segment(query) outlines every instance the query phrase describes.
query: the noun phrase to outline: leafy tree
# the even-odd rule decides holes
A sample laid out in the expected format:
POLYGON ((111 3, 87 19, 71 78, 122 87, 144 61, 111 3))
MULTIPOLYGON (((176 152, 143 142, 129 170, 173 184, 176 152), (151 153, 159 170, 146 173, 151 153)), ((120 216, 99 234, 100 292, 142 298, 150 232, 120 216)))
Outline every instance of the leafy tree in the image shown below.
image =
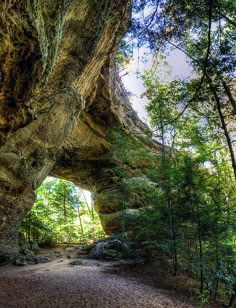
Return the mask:
POLYGON ((235 212, 231 206, 235 203, 234 180, 221 130, 215 111, 209 107, 206 113, 202 111, 202 101, 208 102, 206 97, 209 92, 202 89, 194 100, 195 104, 190 104, 184 114, 180 111, 195 91, 196 79, 189 82, 179 80, 163 83, 151 72, 147 72, 144 78, 146 89, 146 95, 149 100, 147 107, 156 137, 166 146, 163 150, 158 171, 161 177, 156 179, 165 195, 165 204, 171 203, 171 207, 167 206, 169 214, 169 228, 175 231, 175 237, 171 239, 177 252, 179 266, 200 281, 200 292, 203 293, 205 288, 215 299, 219 293, 220 298, 226 297, 226 292, 233 284, 233 263, 235 259, 233 241, 233 235, 235 231, 235 212), (166 186, 162 184, 166 181, 166 186))
POLYGON ((37 199, 34 205, 22 222, 20 230, 25 234, 28 241, 34 240, 42 244, 48 243, 75 242, 81 242, 83 243, 91 239, 95 239, 103 235, 103 233, 98 216, 94 212, 85 199, 82 191, 69 182, 61 180, 48 178, 37 191, 37 199))
MULTIPOLYGON (((136 223, 133 228, 129 243, 136 254, 141 247, 149 256, 157 249, 171 258, 173 263, 173 274, 183 270, 199 282, 200 297, 205 300, 206 291, 212 298, 220 298, 226 301, 230 290, 234 284, 234 270, 235 254, 233 242, 235 231, 235 203, 236 199, 232 170, 228 162, 227 153, 221 137, 212 140, 212 135, 217 126, 193 109, 189 109, 184 117, 174 120, 182 103, 182 99, 186 97, 186 93, 193 91, 191 85, 177 81, 162 85, 158 80, 152 79, 153 75, 146 74, 145 81, 147 89, 146 94, 149 100, 148 109, 156 138, 164 145, 161 152, 153 154, 148 153, 143 144, 137 139, 126 136, 123 132, 117 130, 112 132, 114 156, 123 163, 116 174, 122 178, 127 179, 126 164, 143 166, 142 171, 150 182, 141 177, 125 181, 125 191, 138 193, 142 204, 147 206, 141 210, 136 223)), ((138 197, 135 202, 139 202, 138 197)))
MULTIPOLYGON (((235 91, 234 87, 235 81, 235 61, 236 57, 235 38, 235 33, 236 23, 234 19, 236 10, 236 1, 219 0, 197 1, 179 0, 175 1, 167 0, 138 0, 133 2, 133 22, 130 30, 138 47, 142 44, 148 44, 152 50, 160 52, 165 55, 177 48, 185 54, 197 77, 191 82, 187 88, 194 87, 194 91, 187 91, 185 98, 182 98, 182 107, 178 109, 179 117, 185 114, 186 110, 191 107, 201 112, 203 116, 217 118, 216 122, 224 136, 229 152, 235 177, 236 179, 236 160, 233 145, 235 141, 231 131, 235 130, 234 123, 236 107, 235 91)), ((126 41, 130 41, 131 34, 129 34, 126 41)))

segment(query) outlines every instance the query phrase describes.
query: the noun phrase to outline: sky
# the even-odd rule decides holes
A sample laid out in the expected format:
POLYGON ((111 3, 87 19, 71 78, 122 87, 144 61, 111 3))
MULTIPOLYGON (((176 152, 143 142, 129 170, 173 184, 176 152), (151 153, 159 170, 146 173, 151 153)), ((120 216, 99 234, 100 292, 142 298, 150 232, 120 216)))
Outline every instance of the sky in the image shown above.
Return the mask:
POLYGON ((91 208, 92 204, 92 199, 91 192, 83 189, 83 194, 81 196, 82 201, 85 201, 83 202, 88 203, 91 208))
MULTIPOLYGON (((148 49, 143 47, 139 49, 139 51, 135 48, 132 59, 129 64, 125 70, 121 71, 120 75, 127 91, 132 93, 131 99, 132 106, 139 116, 144 122, 148 121, 147 117, 147 113, 145 109, 145 105, 147 104, 147 100, 145 97, 141 97, 145 90, 142 79, 137 77, 137 72, 143 74, 145 70, 151 69, 153 62, 153 58, 148 49), (145 61, 141 60, 145 57, 145 61)), ((170 70, 168 70, 169 76, 163 76, 167 79, 173 80, 176 76, 188 78, 192 74, 191 69, 187 63, 186 57, 183 53, 176 49, 169 54, 167 61, 170 67, 170 70)), ((84 190, 84 194, 86 199, 89 204, 91 204, 91 193, 84 190)))
MULTIPOLYGON (((134 109, 138 114, 141 119, 145 122, 147 122, 147 114, 145 108, 146 103, 147 105, 147 100, 145 97, 141 97, 145 90, 142 79, 137 77, 137 71, 139 74, 143 74, 145 70, 151 69, 153 62, 153 58, 148 49, 143 47, 139 49, 139 51, 135 48, 132 59, 127 67, 120 74, 125 87, 128 91, 132 93, 131 100, 132 105, 134 109), (145 60, 144 62, 143 57, 145 60)), ((176 76, 181 77, 187 77, 191 75, 191 70, 187 63, 187 60, 183 53, 177 50, 174 50, 167 59, 170 69, 168 72, 159 72, 163 74, 163 77, 165 80, 172 79, 176 76), (167 76, 164 74, 169 74, 167 76)), ((83 190, 83 195, 81 195, 81 199, 91 205, 92 203, 91 193, 87 190, 83 190)))
MULTIPOLYGON (((135 48, 132 59, 126 69, 121 72, 120 75, 127 91, 132 93, 131 100, 132 105, 134 109, 138 114, 143 121, 147 122, 147 113, 145 109, 145 105, 147 104, 147 100, 145 97, 141 97, 145 90, 143 83, 141 78, 137 78, 137 72, 142 75, 145 70, 151 69, 153 62, 153 58, 148 49, 143 47, 139 49, 139 51, 135 48), (146 61, 142 61, 142 57, 146 59, 146 61)), ((170 68, 165 74, 165 80, 172 80, 176 77, 182 77, 186 78, 191 77, 192 71, 189 65, 188 65, 186 56, 180 51, 176 49, 174 49, 167 58, 167 61, 170 68)), ((164 73, 163 71, 159 73, 164 73)))
MULTIPOLYGON (((153 61, 153 57, 149 54, 149 50, 143 47, 138 50, 134 50, 134 53, 132 59, 126 69, 120 72, 121 78, 127 91, 132 93, 130 98, 133 108, 137 112, 139 116, 144 122, 148 122, 147 111, 146 113, 145 106, 147 103, 147 99, 141 95, 145 92, 145 90, 142 79, 137 77, 137 72, 142 75, 145 71, 152 68, 153 61), (145 57, 145 61, 141 60, 145 57)), ((169 65, 169 69, 161 72, 159 72, 163 80, 173 80, 177 77, 184 78, 189 78, 194 77, 190 66, 188 65, 186 56, 180 51, 175 48, 166 59, 169 65)), ((84 194, 85 195, 80 197, 84 200, 84 197, 90 206, 92 203, 91 193, 89 191, 83 190, 84 194)))

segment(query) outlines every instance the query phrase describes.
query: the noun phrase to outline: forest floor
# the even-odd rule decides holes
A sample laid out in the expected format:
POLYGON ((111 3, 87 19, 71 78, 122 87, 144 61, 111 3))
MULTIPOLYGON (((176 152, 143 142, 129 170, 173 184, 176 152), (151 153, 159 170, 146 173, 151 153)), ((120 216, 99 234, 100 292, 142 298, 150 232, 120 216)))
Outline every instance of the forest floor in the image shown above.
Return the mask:
POLYGON ((76 265, 71 265, 70 262, 74 260, 65 255, 61 255, 48 263, 18 267, 12 265, 8 265, 0 268, 0 308, 16 307, 19 308, 42 308, 46 307, 67 308, 128 308, 137 307, 141 308, 164 307, 168 308, 175 307, 198 307, 188 295, 177 290, 166 290, 160 287, 156 281, 150 277, 154 276, 142 267, 129 265, 121 261, 101 261, 89 259, 85 256, 80 258, 82 264, 76 265))

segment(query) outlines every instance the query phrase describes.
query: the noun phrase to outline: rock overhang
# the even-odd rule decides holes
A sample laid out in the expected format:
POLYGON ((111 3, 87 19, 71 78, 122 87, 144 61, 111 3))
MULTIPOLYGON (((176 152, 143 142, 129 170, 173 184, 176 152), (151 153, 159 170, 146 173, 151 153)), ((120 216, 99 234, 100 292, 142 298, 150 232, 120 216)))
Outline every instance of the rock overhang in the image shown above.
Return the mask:
MULTIPOLYGON (((0 5, 0 21, 3 26, 0 31, 0 67, 1 71, 0 82, 0 223, 0 253, 17 254, 17 226, 24 215, 33 204, 35 197, 34 191, 38 188, 46 176, 50 175, 69 180, 92 191, 95 201, 95 206, 100 216, 104 228, 108 234, 120 228, 119 219, 122 215, 119 201, 110 199, 110 194, 116 194, 121 198, 128 198, 121 187, 119 177, 106 173, 107 169, 115 169, 120 163, 113 156, 109 131, 115 127, 143 141, 150 150, 157 150, 161 147, 143 136, 147 126, 141 122, 131 105, 125 90, 115 69, 114 52, 126 30, 130 13, 131 1, 89 0, 47 0, 3 1, 0 5), (108 197, 101 199, 101 194, 108 197)), ((133 214, 139 206, 130 202, 131 209, 127 209, 127 214, 133 214)), ((133 166, 130 176, 135 176, 134 168, 140 175, 140 168, 133 166)))

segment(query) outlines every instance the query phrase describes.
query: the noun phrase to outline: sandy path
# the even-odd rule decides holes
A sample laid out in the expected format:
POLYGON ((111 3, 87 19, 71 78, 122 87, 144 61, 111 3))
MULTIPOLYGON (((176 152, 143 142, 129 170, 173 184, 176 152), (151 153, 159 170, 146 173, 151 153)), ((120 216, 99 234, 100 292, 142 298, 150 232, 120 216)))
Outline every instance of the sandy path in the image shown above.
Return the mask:
POLYGON ((188 304, 184 303, 173 293, 151 287, 143 284, 133 279, 116 275, 106 270, 112 264, 89 260, 84 260, 82 265, 72 266, 68 264, 71 260, 61 259, 49 263, 22 267, 9 266, 0 268, 0 308, 14 307, 21 308, 51 307, 60 308, 85 308, 127 308, 138 307, 142 308, 163 307, 195 307, 188 304))

